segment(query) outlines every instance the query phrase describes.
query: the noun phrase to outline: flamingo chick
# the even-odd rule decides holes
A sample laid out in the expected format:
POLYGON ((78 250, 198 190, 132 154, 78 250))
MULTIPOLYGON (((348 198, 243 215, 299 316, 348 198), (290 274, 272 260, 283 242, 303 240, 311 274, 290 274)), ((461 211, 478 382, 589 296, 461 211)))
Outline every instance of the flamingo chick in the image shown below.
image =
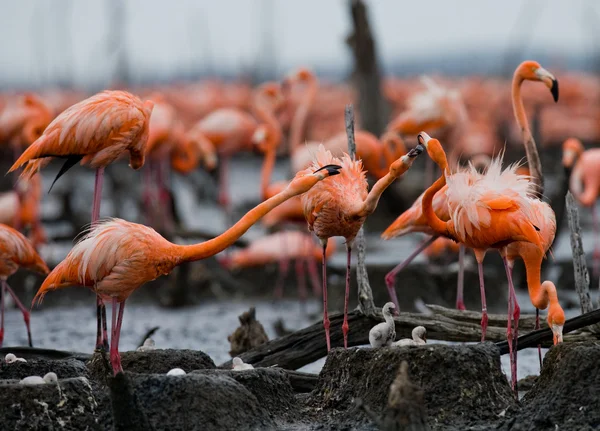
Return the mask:
POLYGON ((426 345, 426 328, 422 326, 418 326, 413 329, 411 333, 413 339, 407 339, 407 338, 396 341, 392 345, 396 347, 426 345))
POLYGON ((242 362, 244 361, 239 357, 234 357, 232 360, 232 370, 239 371, 249 370, 254 369, 253 365, 242 362))
POLYGON ((5 357, 5 362, 8 364, 18 362, 27 362, 26 359, 18 357, 15 355, 11 353, 8 353, 5 357))
POLYGON ((152 351, 156 349, 154 340, 151 338, 146 338, 146 339, 141 347, 140 345, 136 350, 136 351, 141 352, 145 352, 152 351))
POLYGON ((110 358, 114 373, 123 372, 118 347, 125 302, 128 297, 143 284, 170 273, 175 267, 183 263, 200 260, 215 255, 230 246, 254 224, 273 208, 294 196, 304 193, 326 178, 339 174, 340 166, 326 165, 314 172, 299 172, 284 191, 252 209, 233 226, 221 235, 208 241, 192 245, 179 245, 169 242, 154 230, 146 226, 119 219, 109 219, 92 225, 89 231, 79 243, 75 245, 64 260, 56 266, 43 283, 32 301, 40 303, 48 292, 74 285, 93 288, 103 302, 110 300, 112 304, 112 333, 110 351, 110 358))
POLYGON ((395 310, 395 306, 393 302, 388 302, 383 306, 382 313, 386 322, 378 324, 371 329, 369 333, 369 340, 371 347, 375 348, 376 347, 390 346, 394 341, 396 336, 395 325, 393 318, 393 314, 395 310))
POLYGON ((53 372, 48 372, 43 378, 39 376, 30 376, 26 377, 19 381, 19 384, 29 385, 33 385, 51 383, 57 383, 58 379, 57 375, 53 372))
POLYGON ((331 346, 329 332, 330 323, 327 312, 327 291, 325 259, 328 239, 335 236, 342 236, 346 238, 347 258, 345 299, 344 312, 344 321, 342 327, 345 348, 347 348, 348 320, 348 308, 350 281, 351 252, 354 239, 365 221, 367 216, 375 210, 380 197, 387 187, 408 170, 417 156, 422 152, 423 148, 419 145, 390 165, 389 172, 375 184, 369 193, 368 185, 361 161, 352 159, 345 153, 341 159, 336 158, 321 145, 316 155, 316 159, 310 169, 316 169, 331 163, 342 165, 343 169, 337 181, 331 181, 323 187, 319 184, 301 197, 304 213, 310 231, 314 232, 323 246, 322 274, 323 281, 324 325, 328 352, 331 346))

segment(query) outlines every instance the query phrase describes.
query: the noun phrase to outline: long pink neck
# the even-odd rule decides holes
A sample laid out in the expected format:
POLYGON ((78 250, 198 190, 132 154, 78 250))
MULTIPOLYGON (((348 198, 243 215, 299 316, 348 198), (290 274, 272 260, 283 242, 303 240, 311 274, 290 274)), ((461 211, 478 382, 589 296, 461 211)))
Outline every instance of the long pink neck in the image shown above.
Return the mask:
POLYGON ((536 186, 536 192, 540 199, 544 191, 544 186, 540 160, 536 145, 530 130, 521 94, 521 86, 524 80, 517 69, 513 77, 512 86, 512 99, 513 109, 516 121, 521 130, 529 168, 532 180, 536 186))
POLYGON ((304 97, 295 112, 290 128, 290 152, 292 153, 300 147, 304 133, 304 131, 310 110, 316 97, 318 89, 318 84, 316 78, 312 77, 306 84, 307 88, 304 97))
POLYGON ((261 173, 261 189, 262 199, 264 200, 268 198, 268 190, 271 180, 272 174, 276 160, 276 156, 277 146, 273 141, 269 133, 269 141, 267 144, 267 149, 264 155, 264 159, 262 168, 261 173))
POLYGON ((522 256, 525 264, 527 279, 528 291, 532 304, 537 308, 541 310, 546 309, 549 301, 548 294, 542 289, 541 278, 541 267, 543 255, 540 251, 536 249, 535 252, 532 247, 531 253, 528 252, 527 256, 522 256))
POLYGON ((212 239, 199 244, 189 245, 175 245, 177 254, 182 258, 180 262, 188 262, 200 260, 214 255, 222 251, 231 245, 239 238, 253 225, 274 208, 289 199, 301 193, 306 190, 291 190, 288 188, 282 192, 263 202, 244 215, 240 220, 224 233, 212 239))

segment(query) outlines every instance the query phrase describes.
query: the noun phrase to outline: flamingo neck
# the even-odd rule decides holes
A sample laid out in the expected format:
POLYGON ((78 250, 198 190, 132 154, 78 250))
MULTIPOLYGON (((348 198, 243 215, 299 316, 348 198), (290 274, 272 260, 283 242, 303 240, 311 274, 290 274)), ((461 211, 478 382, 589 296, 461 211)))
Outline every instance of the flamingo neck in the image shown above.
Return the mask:
POLYGON ((434 211, 432 203, 434 195, 446 185, 446 179, 445 172, 447 165, 442 170, 442 175, 428 188, 423 196, 422 203, 422 212, 425 217, 427 222, 437 235, 443 235, 448 236, 447 223, 441 220, 434 211))
POLYGON ((298 191, 294 191, 286 188, 284 191, 263 202, 248 212, 235 224, 229 229, 222 234, 210 240, 198 244, 190 245, 176 245, 177 251, 181 258, 180 262, 190 262, 200 260, 214 255, 222 251, 231 245, 238 239, 253 225, 274 208, 294 196, 301 193, 298 191))
POLYGON ((266 151, 261 172, 261 189, 262 199, 264 200, 268 198, 268 190, 271 180, 272 174, 276 160, 276 150, 277 146, 270 143, 268 143, 267 151, 266 151))
POLYGON ((536 193, 538 198, 542 197, 544 189, 542 172, 541 167, 541 163, 535 142, 530 129, 521 94, 521 86, 524 80, 522 76, 516 71, 513 77, 512 86, 512 101, 514 114, 517 124, 521 130, 527 159, 528 164, 533 181, 536 186, 536 193))
POLYGON ((391 165, 387 174, 377 181, 369 193, 362 205, 358 213, 359 216, 366 217, 375 211, 379 200, 384 191, 398 178, 400 177, 408 170, 412 163, 406 163, 400 158, 391 165))
POLYGON ((536 247, 535 251, 522 255, 526 270, 528 291, 532 304, 538 309, 542 310, 547 307, 549 299, 546 291, 542 288, 541 279, 541 268, 543 255, 536 247))
POLYGON ((311 78, 306 85, 307 87, 304 96, 295 113, 290 126, 290 153, 292 153, 300 147, 309 113, 317 94, 318 88, 318 84, 316 78, 311 78))

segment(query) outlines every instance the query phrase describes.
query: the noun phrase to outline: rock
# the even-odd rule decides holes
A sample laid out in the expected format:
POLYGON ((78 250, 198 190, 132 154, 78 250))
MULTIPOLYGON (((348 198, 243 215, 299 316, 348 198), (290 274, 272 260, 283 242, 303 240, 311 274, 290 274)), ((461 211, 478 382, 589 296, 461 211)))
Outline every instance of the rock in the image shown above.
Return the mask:
MULTIPOLYGON (((205 431, 230 429, 237 430, 277 429, 268 409, 270 407, 265 400, 260 400, 243 385, 227 375, 225 371, 204 374, 196 372, 175 378, 164 375, 149 375, 126 373, 127 378, 130 379, 130 386, 143 417, 136 423, 141 424, 145 420, 156 430, 166 429, 173 430, 201 430, 205 431)), ((115 429, 126 429, 115 425, 115 429)), ((114 417, 119 417, 116 411, 114 417)))
POLYGON ((207 370, 195 371, 194 374, 221 376, 226 376, 233 379, 242 385, 260 401, 261 405, 267 406, 270 412, 278 419, 291 420, 299 417, 299 412, 295 398, 294 390, 287 374, 284 370, 277 368, 256 368, 251 370, 238 371, 230 370, 207 370))
POLYGON ((48 430, 57 429, 80 430, 101 430, 102 428, 97 421, 98 408, 89 380, 83 377, 60 379, 58 384, 28 385, 15 384, 3 386, 0 392, 0 410, 2 414, 0 418, 0 429, 7 430, 48 430))
POLYGON ((18 362, 7 364, 3 361, 0 362, 0 379, 16 379, 20 380, 29 376, 43 376, 50 372, 55 372, 59 379, 63 379, 77 377, 89 377, 87 368, 83 362, 75 359, 47 360, 48 359, 30 359, 26 362, 18 362))
POLYGON ((453 346, 443 345, 431 345, 415 347, 364 349, 334 349, 329 353, 315 390, 311 394, 307 404, 319 415, 319 408, 328 413, 330 422, 355 426, 359 423, 371 423, 351 400, 361 398, 364 404, 380 416, 388 402, 388 394, 401 362, 406 360, 409 365, 408 373, 410 380, 421 387, 424 393, 429 425, 433 427, 447 425, 458 427, 495 420, 501 412, 517 405, 505 376, 501 370, 499 349, 493 343, 453 346))
MULTIPOLYGON (((130 351, 121 353, 121 360, 124 371, 135 373, 156 374, 165 374, 174 368, 180 368, 187 372, 200 369, 214 369, 216 366, 210 357, 202 351, 188 350, 160 349, 156 349, 148 352, 130 351)), ((106 377, 112 375, 109 363, 105 363, 102 357, 99 353, 95 353, 92 358, 88 363, 88 367, 93 377, 101 382, 105 382, 106 377)))
POLYGON ((600 369, 597 362, 600 357, 600 342, 574 342, 572 343, 562 343, 551 348, 545 356, 542 370, 540 375, 533 387, 525 396, 522 401, 524 406, 513 421, 506 421, 500 429, 507 430, 549 430, 562 429, 585 430, 600 429, 600 369))

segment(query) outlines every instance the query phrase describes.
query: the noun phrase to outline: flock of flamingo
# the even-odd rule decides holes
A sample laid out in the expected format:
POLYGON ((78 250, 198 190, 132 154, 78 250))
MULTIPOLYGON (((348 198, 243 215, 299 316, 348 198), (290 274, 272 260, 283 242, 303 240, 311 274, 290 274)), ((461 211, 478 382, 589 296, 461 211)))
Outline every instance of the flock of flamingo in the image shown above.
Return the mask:
MULTIPOLYGON (((526 115, 521 89, 524 80, 543 84, 532 88, 529 102, 541 107, 552 99, 537 89, 546 87, 555 103, 560 98, 557 78, 534 61, 525 61, 515 69, 510 94, 504 83, 472 79, 452 88, 446 83, 426 77, 419 81, 386 81, 383 92, 397 110, 381 138, 361 129, 356 131, 356 158, 348 155, 343 119, 344 105, 354 97, 346 87, 321 85, 313 72, 303 67, 279 82, 267 82, 253 89, 242 84, 210 84, 136 91, 144 100, 126 91, 104 91, 87 98, 75 92, 18 95, 4 98, 0 105, 0 140, 10 143, 15 160, 9 172, 24 168, 14 190, 1 195, 0 230, 2 297, 1 344, 4 333, 4 294, 11 294, 23 313, 31 346, 30 315, 6 281, 20 266, 46 275, 33 301, 41 302, 46 293, 69 286, 86 286, 97 294, 97 349, 109 350, 114 374, 122 371, 118 347, 125 302, 136 289, 183 263, 208 258, 228 248, 260 219, 268 227, 302 224, 304 232, 285 229, 252 242, 249 247, 218 258, 228 268, 279 262, 280 275, 274 292, 281 297, 283 277, 294 259, 301 298, 306 297, 305 264, 315 293, 322 293, 326 345, 330 350, 326 263, 335 247, 334 237, 344 237, 347 253, 343 338, 347 348, 351 257, 354 240, 367 217, 374 212, 384 191, 404 174, 419 155, 427 158, 424 193, 381 234, 385 241, 417 231, 431 236, 410 257, 391 271, 385 279, 392 303, 385 312, 399 311, 394 279, 422 250, 458 250, 460 268, 456 306, 464 311, 462 266, 466 249, 473 249, 478 265, 482 308, 481 339, 485 340, 487 319, 483 263, 487 251, 498 250, 504 262, 509 289, 507 334, 510 350, 513 388, 516 383, 516 343, 520 311, 511 275, 515 259, 524 260, 530 299, 537 311, 548 309, 547 321, 557 343, 561 342, 565 316, 558 299, 556 286, 550 281, 541 282, 541 263, 554 241, 556 226, 554 211, 542 199, 544 188, 541 162, 526 115), (173 228, 167 187, 171 170, 184 175, 198 168, 219 170, 219 201, 231 221, 231 200, 228 194, 228 160, 242 151, 259 152, 263 158, 260 186, 262 202, 216 238, 194 245, 175 245, 148 226, 114 218, 99 220, 104 170, 110 164, 128 156, 130 168, 143 171, 143 202, 147 209, 147 223, 162 232, 173 228), (51 271, 35 249, 46 240, 39 213, 42 186, 40 172, 53 158, 64 161, 55 181, 78 162, 96 170, 90 228, 63 260, 51 271), (495 130, 497 123, 508 124, 524 143, 528 169, 516 164, 505 167, 495 130), (270 177, 280 155, 288 154, 294 176, 288 181, 273 184, 270 177), (105 303, 113 305, 110 348, 105 303), (514 119, 504 120, 508 96, 512 101, 514 119), (416 145, 410 150, 404 143, 416 136, 416 145), (322 281, 317 270, 317 260, 322 260, 322 281), (369 191, 367 175, 376 181, 369 191), (315 244, 305 227, 320 241, 315 244)), ((586 150, 577 138, 565 140, 562 163, 573 168, 570 188, 582 204, 593 208, 600 186, 600 173, 595 167, 600 159, 600 149, 586 150)), ((567 106, 588 94, 579 87, 567 85, 567 106)), ((548 134, 559 133, 558 119, 550 108, 548 134)), ((594 133, 580 122, 576 128, 586 140, 594 133)))

